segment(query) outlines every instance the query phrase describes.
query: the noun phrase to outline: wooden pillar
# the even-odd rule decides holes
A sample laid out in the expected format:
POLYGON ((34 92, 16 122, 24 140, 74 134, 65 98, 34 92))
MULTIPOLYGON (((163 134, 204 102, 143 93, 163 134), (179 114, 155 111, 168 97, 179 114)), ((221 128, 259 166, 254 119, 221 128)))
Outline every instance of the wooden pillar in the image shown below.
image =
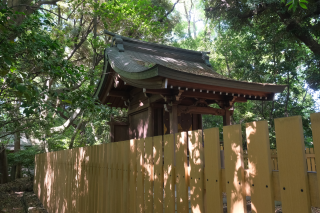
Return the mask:
POLYGON ((170 134, 174 134, 178 132, 178 111, 177 107, 178 108, 176 104, 173 104, 172 107, 172 109, 170 113, 170 134))
POLYGON ((223 117, 223 125, 226 126, 231 125, 230 118, 231 114, 230 116, 230 110, 227 108, 225 108, 226 113, 223 117))
POLYGON ((114 142, 114 124, 112 120, 110 123, 110 142, 114 142))
POLYGON ((152 107, 148 107, 148 125, 146 137, 153 137, 154 135, 154 108, 152 107))
POLYGON ((200 114, 197 115, 198 119, 198 129, 202 129, 200 130, 204 129, 202 127, 202 115, 200 114))

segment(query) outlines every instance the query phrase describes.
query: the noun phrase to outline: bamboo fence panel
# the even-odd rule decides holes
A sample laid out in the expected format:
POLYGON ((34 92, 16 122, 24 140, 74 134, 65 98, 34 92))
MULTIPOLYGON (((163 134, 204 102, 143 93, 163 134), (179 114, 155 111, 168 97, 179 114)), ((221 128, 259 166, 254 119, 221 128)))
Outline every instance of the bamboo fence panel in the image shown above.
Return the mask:
POLYGON ((248 151, 249 173, 249 179, 251 186, 251 208, 253 213, 266 213, 275 212, 274 194, 272 185, 272 169, 270 148, 268 125, 267 121, 262 121, 258 122, 246 123, 246 127, 247 147, 248 151))
POLYGON ((122 191, 123 189, 122 205, 122 213, 129 213, 129 204, 128 206, 129 200, 129 150, 130 146, 129 141, 126 141, 122 142, 122 148, 123 172, 123 178, 122 182, 123 184, 122 191))
POLYGON ((154 160, 154 213, 163 213, 163 147, 162 149, 163 142, 162 137, 164 136, 156 136, 153 138, 154 146, 153 152, 154 160))
POLYGON ((311 212, 307 174, 307 168, 305 162, 306 159, 304 149, 305 147, 303 137, 302 120, 300 116, 295 116, 293 117, 275 119, 275 126, 279 166, 279 177, 280 179, 282 207, 283 212, 293 212, 291 213, 300 212, 311 212))
MULTIPOLYGON (((320 126, 320 113, 315 113, 311 114, 311 121, 312 133, 313 137, 314 151, 316 155, 315 161, 317 165, 320 165, 320 130, 319 132, 320 126)), ((317 174, 317 180, 319 184, 320 182, 320 174, 317 174)), ((317 193, 320 194, 320 187, 318 187, 317 193)), ((319 167, 317 169, 315 166, 315 171, 317 171, 319 167)), ((315 196, 311 196, 312 199, 315 196)), ((311 186, 310 189, 311 191, 311 186)))
POLYGON ((153 210, 153 179, 154 175, 153 160, 153 138, 151 137, 145 139, 145 158, 144 156, 145 162, 145 171, 144 182, 144 186, 145 194, 144 192, 145 208, 145 212, 152 212, 153 210))
POLYGON ((204 129, 204 153, 206 165, 205 166, 206 176, 206 180, 204 180, 206 184, 206 209, 208 212, 209 208, 212 212, 221 213, 223 212, 223 200, 221 182, 222 182, 221 171, 220 145, 219 136, 219 128, 204 129))
POLYGON ((188 197, 188 186, 187 182, 188 174, 187 150, 188 141, 187 140, 187 133, 185 132, 180 132, 182 133, 177 133, 175 136, 176 140, 175 144, 176 164, 175 170, 176 182, 176 190, 177 198, 176 196, 177 213, 181 213, 188 212, 189 208, 188 197))
POLYGON ((174 166, 174 136, 173 134, 164 135, 163 141, 164 143, 164 162, 163 166, 164 174, 164 211, 167 213, 174 213, 175 211, 175 181, 173 168, 174 166))
POLYGON ((130 204, 130 210, 132 213, 136 213, 136 199, 137 195, 136 190, 136 179, 137 163, 136 158, 137 154, 136 145, 136 141, 137 140, 133 139, 131 140, 130 141, 130 152, 129 156, 130 162, 130 196, 129 200, 130 204))
POLYGON ((143 179, 144 171, 144 138, 140 138, 142 139, 137 139, 137 213, 144 213, 144 177, 143 179))
POLYGON ((195 130, 193 131, 189 131, 188 134, 189 155, 190 175, 190 195, 191 210, 192 212, 196 212, 203 213, 204 211, 204 189, 203 184, 204 186, 203 179, 204 179, 203 172, 203 156, 202 135, 202 131, 200 130, 195 130))
POLYGON ((242 134, 240 125, 226 126, 223 131, 224 147, 219 140, 219 132, 217 128, 207 129, 203 132, 198 130, 168 135, 152 137, 78 148, 54 152, 38 154, 35 158, 35 164, 34 191, 49 213, 69 212, 73 213, 102 212, 118 213, 145 212, 161 213, 166 212, 205 212, 225 212, 227 208, 222 206, 223 201, 222 192, 226 193, 228 212, 247 212, 246 196, 251 198, 251 212, 274 212, 274 201, 281 201, 283 212, 311 212, 311 206, 320 208, 320 190, 318 184, 320 180, 316 167, 320 148, 320 113, 311 114, 314 148, 305 148, 301 120, 299 116, 279 119, 275 119, 277 150, 270 148, 267 121, 246 123, 247 151, 242 150, 242 134), (190 187, 190 197, 188 197, 188 187, 190 187), (244 162, 248 162, 247 168, 244 162))
POLYGON ((225 158, 225 172, 227 184, 226 189, 228 208, 228 213, 247 213, 246 202, 246 197, 244 185, 244 168, 243 155, 242 144, 241 125, 234 125, 232 126, 224 126, 223 131, 225 158))

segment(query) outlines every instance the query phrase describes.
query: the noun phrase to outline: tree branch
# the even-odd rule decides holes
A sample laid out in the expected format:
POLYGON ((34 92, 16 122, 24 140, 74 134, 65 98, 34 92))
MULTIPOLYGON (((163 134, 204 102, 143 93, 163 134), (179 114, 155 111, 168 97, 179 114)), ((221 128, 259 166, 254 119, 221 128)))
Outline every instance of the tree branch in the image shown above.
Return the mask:
POLYGON ((165 19, 166 19, 168 15, 172 13, 175 7, 179 2, 181 0, 177 0, 174 4, 172 8, 170 8, 172 9, 168 11, 165 15, 165 16, 160 19, 159 22, 163 22, 164 20, 165 19))
POLYGON ((76 119, 81 112, 81 109, 79 108, 77 109, 76 109, 74 113, 71 116, 63 125, 56 127, 51 128, 50 131, 52 133, 58 132, 62 132, 63 131, 69 127, 70 127, 71 123, 76 119))

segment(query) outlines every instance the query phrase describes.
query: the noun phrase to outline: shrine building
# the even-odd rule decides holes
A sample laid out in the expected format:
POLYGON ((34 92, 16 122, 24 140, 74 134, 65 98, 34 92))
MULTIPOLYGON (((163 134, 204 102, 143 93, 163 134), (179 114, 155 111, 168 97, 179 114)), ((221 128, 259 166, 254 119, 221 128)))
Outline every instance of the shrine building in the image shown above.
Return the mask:
POLYGON ((111 129, 111 142, 175 133, 183 131, 202 129, 202 114, 209 114, 223 117, 223 125, 230 125, 230 117, 233 113, 233 105, 237 102, 244 102, 251 100, 272 101, 276 93, 281 93, 287 85, 280 85, 240 81, 231 79, 219 74, 212 69, 209 61, 208 52, 193 51, 159 44, 151 43, 125 37, 106 31, 104 32, 113 39, 111 47, 105 49, 104 68, 96 94, 101 103, 109 106, 128 110, 128 118, 120 119, 113 119, 109 122, 111 129), (220 108, 213 108, 208 105, 217 103, 220 108))

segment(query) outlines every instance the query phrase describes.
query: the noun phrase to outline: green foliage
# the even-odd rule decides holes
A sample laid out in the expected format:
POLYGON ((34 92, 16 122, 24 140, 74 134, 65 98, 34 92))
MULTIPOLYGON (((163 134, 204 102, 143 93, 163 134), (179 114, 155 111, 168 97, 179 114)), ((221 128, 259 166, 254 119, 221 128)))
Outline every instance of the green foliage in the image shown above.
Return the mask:
POLYGON ((40 153, 40 151, 39 147, 35 146, 31 146, 33 147, 28 147, 24 150, 20 150, 20 151, 12 153, 10 153, 7 155, 8 163, 9 166, 20 165, 24 168, 25 173, 30 177, 32 178, 35 165, 35 155, 40 153))
POLYGON ((16 131, 25 133, 30 140, 41 144, 41 149, 52 150, 59 150, 68 148, 110 142, 108 121, 110 121, 110 116, 125 116, 126 110, 112 109, 105 105, 100 105, 94 94, 102 69, 103 50, 110 45, 110 39, 101 33, 105 29, 126 36, 144 40, 162 43, 166 41, 166 36, 178 20, 177 15, 164 16, 172 6, 171 1, 143 0, 126 1, 122 0, 115 0, 98 3, 92 0, 78 1, 59 1, 56 6, 43 5, 37 10, 22 6, 9 8, 5 5, 0 5, 0 113, 0 140, 2 144, 13 136, 16 131), (74 114, 76 119, 70 120, 74 114))
MULTIPOLYGON (((241 124, 244 131, 245 123, 255 121, 264 120, 268 120, 269 124, 270 139, 272 148, 276 147, 274 124, 274 119, 281 117, 298 115, 302 116, 305 139, 306 146, 312 146, 312 135, 310 125, 310 113, 315 112, 315 102, 309 88, 317 88, 319 80, 319 69, 317 65, 316 56, 309 47, 296 40, 290 33, 286 32, 286 27, 271 11, 267 10, 264 15, 257 16, 251 19, 242 19, 236 17, 246 13, 251 9, 248 7, 242 8, 241 14, 237 10, 239 6, 231 4, 227 11, 222 9, 217 3, 212 1, 211 7, 214 12, 206 13, 208 20, 204 29, 198 33, 197 37, 179 38, 173 41, 174 46, 201 51, 210 51, 210 62, 214 70, 219 73, 232 79, 237 80, 250 82, 278 84, 287 85, 287 88, 282 93, 275 96, 274 101, 248 101, 244 103, 236 103, 233 108, 234 112, 231 119, 232 124, 241 124)), ((219 127, 220 131, 220 140, 223 140, 222 135, 222 118, 217 116, 203 115, 203 128, 219 127)), ((205 7, 209 5, 210 1, 207 1, 205 7)), ((219 108, 216 104, 210 106, 219 108)), ((245 137, 243 134, 243 140, 245 144, 245 137)), ((181 27, 177 26, 179 31, 181 27)))

